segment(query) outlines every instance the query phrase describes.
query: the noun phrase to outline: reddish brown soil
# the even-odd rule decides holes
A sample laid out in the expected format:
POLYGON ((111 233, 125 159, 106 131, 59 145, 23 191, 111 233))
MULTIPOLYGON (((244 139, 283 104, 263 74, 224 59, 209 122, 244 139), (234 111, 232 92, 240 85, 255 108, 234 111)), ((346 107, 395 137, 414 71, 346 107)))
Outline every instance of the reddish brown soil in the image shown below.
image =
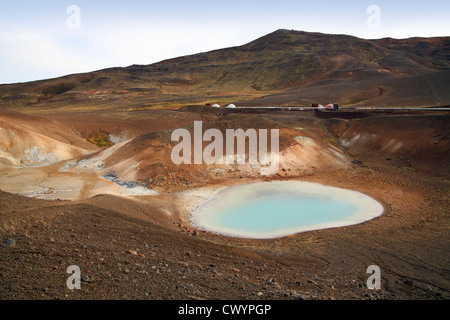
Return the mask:
MULTIPOLYGON (((353 120, 349 124, 341 122, 323 122, 301 113, 269 115, 273 121, 294 127, 310 125, 317 129, 307 131, 315 137, 335 142, 353 132, 384 133, 384 139, 390 138, 405 141, 423 125, 419 132, 429 135, 444 134, 437 143, 414 139, 406 149, 389 152, 371 144, 356 144, 346 151, 356 162, 347 169, 324 168, 304 174, 290 175, 282 172, 273 179, 295 179, 317 182, 364 192, 380 201, 387 209, 381 217, 360 225, 305 233, 274 240, 250 240, 234 239, 194 230, 185 219, 180 221, 173 191, 180 188, 172 185, 164 185, 165 194, 154 197, 147 203, 111 196, 100 196, 79 202, 43 201, 0 192, 0 299, 449 299, 449 192, 448 167, 442 166, 448 159, 447 124, 439 117, 425 121, 389 118, 384 120, 385 127, 380 127, 375 118, 364 124, 353 120), (381 267, 382 290, 370 290, 366 288, 367 269, 371 264, 381 267), (69 265, 79 265, 82 275, 81 290, 69 291, 66 286, 69 265), (422 148, 442 159, 429 158, 424 152, 417 152, 404 159, 411 148, 422 148), (8 238, 15 240, 14 245, 7 245, 8 238)), ((227 119, 236 115, 223 116, 212 114, 174 112, 169 115, 188 122, 194 119, 227 119)), ((212 182, 226 184, 256 181, 259 177, 239 179, 239 173, 234 172, 212 182)), ((196 185, 209 185, 209 176, 194 176, 196 185)), ((135 129, 144 131, 145 121, 153 120, 150 112, 135 129)), ((96 119, 93 125, 108 132, 110 124, 103 126, 96 119)), ((86 117, 70 123, 81 128, 86 117)), ((160 130, 163 124, 150 122, 160 130)), ((63 119, 64 115, 47 117, 63 119)))

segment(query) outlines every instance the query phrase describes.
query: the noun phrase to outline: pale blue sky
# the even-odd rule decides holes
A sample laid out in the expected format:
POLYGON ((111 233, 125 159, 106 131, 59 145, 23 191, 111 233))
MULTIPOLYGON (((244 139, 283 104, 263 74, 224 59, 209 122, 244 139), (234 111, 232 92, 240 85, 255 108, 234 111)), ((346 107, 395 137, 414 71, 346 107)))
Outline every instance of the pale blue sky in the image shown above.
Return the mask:
POLYGON ((46 0, 22 0, 8 1, 0 0, 0 83, 22 82, 60 76, 72 73, 87 72, 109 67, 154 63, 169 58, 243 44, 281 28, 337 34, 347 34, 369 39, 385 37, 404 38, 416 36, 450 36, 450 1, 437 0, 419 1, 409 0, 374 1, 358 0, 351 1, 293 0, 208 1, 198 0, 137 1, 133 0, 124 1, 46 0), (67 27, 67 9, 71 4, 80 7, 80 30, 72 30, 67 27), (380 7, 380 28, 372 29, 367 26, 369 15, 366 10, 372 4, 380 7))

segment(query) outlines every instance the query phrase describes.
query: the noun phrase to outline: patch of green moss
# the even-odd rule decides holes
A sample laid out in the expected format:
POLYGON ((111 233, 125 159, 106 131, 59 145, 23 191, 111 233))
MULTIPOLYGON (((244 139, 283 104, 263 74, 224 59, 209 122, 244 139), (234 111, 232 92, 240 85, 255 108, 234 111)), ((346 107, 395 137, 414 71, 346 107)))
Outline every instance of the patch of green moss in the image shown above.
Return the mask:
POLYGON ((87 141, 99 147, 110 147, 114 145, 113 143, 109 141, 108 135, 102 132, 98 133, 96 132, 91 134, 87 141))

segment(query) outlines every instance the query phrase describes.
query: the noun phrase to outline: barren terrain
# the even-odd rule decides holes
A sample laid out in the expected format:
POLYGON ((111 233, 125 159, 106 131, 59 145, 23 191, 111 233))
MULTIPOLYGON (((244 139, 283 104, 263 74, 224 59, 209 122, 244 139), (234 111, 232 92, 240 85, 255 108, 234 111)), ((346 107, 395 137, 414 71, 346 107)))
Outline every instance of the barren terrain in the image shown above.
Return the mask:
POLYGON ((0 300, 39 299, 301 299, 407 299, 438 300, 450 298, 449 243, 450 111, 444 107, 450 104, 450 82, 449 37, 366 40, 345 36, 279 30, 246 45, 163 61, 154 65, 116 68, 40 81, 0 86, 0 300), (380 217, 358 225, 303 233, 271 240, 248 240, 225 237, 194 228, 190 221, 190 212, 219 188, 231 185, 274 180, 296 180, 316 182, 362 192, 379 201, 386 209, 380 217), (203 130, 214 128, 225 134, 227 129, 279 129, 280 165, 277 175, 261 176, 261 165, 187 164, 175 165, 170 156, 177 143, 170 139, 175 129, 186 129, 193 137, 195 121, 201 121, 203 130), (304 111, 291 109, 215 108, 206 105, 235 103, 240 107, 310 106, 314 103, 331 103, 340 103, 341 111, 304 111), (75 264, 81 268, 81 290, 68 290, 66 268, 75 264), (366 269, 372 265, 381 267, 381 290, 368 290, 366 269))
POLYGON ((174 58, 150 65, 134 65, 124 68, 113 68, 82 74, 69 75, 61 78, 0 86, 0 107, 5 108, 52 111, 59 108, 67 111, 105 110, 125 110, 174 109, 191 104, 203 105, 207 103, 225 105, 232 103, 241 106, 309 106, 314 103, 337 103, 346 107, 409 107, 444 106, 450 104, 450 62, 449 57, 450 37, 367 40, 345 35, 333 35, 287 30, 278 30, 272 33, 241 46, 216 50, 189 56, 174 58))
POLYGON ((109 121, 101 121, 93 114, 63 114, 27 115, 6 113, 0 117, 16 135, 16 142, 1 166, 0 188, 9 192, 29 195, 37 186, 47 189, 31 198, 4 192, 0 196, 0 229, 2 244, 0 251, 0 298, 5 299, 413 299, 449 299, 448 265, 449 249, 448 113, 376 115, 353 119, 320 119, 310 112, 272 112, 263 114, 228 112, 192 107, 184 111, 145 111, 102 115, 109 121), (282 179, 294 179, 317 182, 364 192, 382 203, 387 210, 380 218, 355 226, 310 232, 273 240, 243 240, 220 236, 194 229, 189 222, 189 205, 220 187, 231 184, 282 179), (242 165, 223 168, 205 165, 175 166, 170 160, 170 134, 175 127, 192 128, 193 120, 203 120, 205 125, 218 128, 280 127, 281 158, 279 175, 269 177, 260 176, 257 169, 242 165), (44 126, 39 146, 62 144, 72 153, 61 155, 49 165, 13 162, 20 159, 20 148, 31 147, 32 132, 44 126), (101 148, 84 142, 94 132, 103 132, 108 136, 124 136, 115 146, 101 148), (367 266, 378 264, 382 271, 382 290, 375 291, 366 289, 367 266), (77 264, 82 270, 82 290, 69 291, 66 286, 66 268, 77 264), (117 179, 149 191, 152 195, 132 195, 131 189, 104 178, 113 173, 117 179), (77 185, 79 190, 69 193, 64 184, 77 185), (164 123, 156 120, 162 117, 168 120, 164 123), (51 201, 35 199, 60 199, 51 201))

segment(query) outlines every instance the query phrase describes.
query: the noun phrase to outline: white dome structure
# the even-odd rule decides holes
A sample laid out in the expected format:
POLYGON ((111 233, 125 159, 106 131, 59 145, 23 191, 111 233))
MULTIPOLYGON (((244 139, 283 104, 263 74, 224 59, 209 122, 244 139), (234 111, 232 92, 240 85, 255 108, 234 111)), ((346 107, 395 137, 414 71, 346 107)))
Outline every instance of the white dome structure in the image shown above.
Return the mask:
POLYGON ((237 107, 233 104, 230 104, 226 107, 229 108, 234 109, 237 107))
POLYGON ((220 105, 216 103, 217 104, 213 104, 212 107, 217 108, 221 108, 221 106, 220 105))

